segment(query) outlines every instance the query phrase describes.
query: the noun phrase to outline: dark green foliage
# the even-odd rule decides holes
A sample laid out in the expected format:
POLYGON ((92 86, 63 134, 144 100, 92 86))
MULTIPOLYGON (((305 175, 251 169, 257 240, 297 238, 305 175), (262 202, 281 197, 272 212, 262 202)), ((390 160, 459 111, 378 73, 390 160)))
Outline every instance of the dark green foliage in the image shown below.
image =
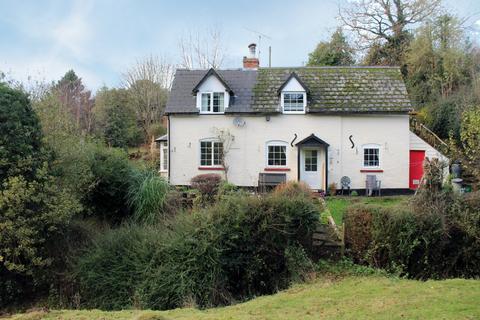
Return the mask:
POLYGON ((51 157, 43 147, 41 129, 36 115, 31 108, 29 99, 23 92, 9 88, 0 83, 0 247, 0 309, 11 303, 16 303, 45 288, 52 278, 50 267, 55 258, 47 249, 53 238, 65 229, 71 219, 80 209, 79 203, 68 195, 66 191, 58 185, 56 177, 51 174, 50 163, 51 157))
POLYGON ((390 270, 414 278, 476 277, 480 276, 478 267, 480 263, 480 236, 479 215, 480 201, 478 195, 466 196, 455 196, 451 194, 442 192, 435 196, 421 192, 409 206, 388 208, 384 208, 376 206, 354 206, 348 209, 345 219, 347 253, 355 262, 367 264, 374 267, 390 270))
POLYGON ((320 42, 317 46, 315 50, 309 54, 308 66, 348 66, 354 64, 353 51, 352 47, 349 44, 341 29, 339 28, 333 33, 329 42, 320 42))
POLYGON ((98 146, 92 156, 90 163, 90 169, 94 178, 94 184, 84 201, 86 207, 90 209, 90 214, 94 215, 99 218, 107 220, 114 223, 118 223, 131 214, 131 211, 127 203, 128 199, 127 195, 133 168, 129 162, 126 153, 120 149, 110 148, 106 148, 102 146, 98 146))
POLYGON ((106 309, 119 309, 135 305, 134 297, 136 288, 145 278, 145 273, 156 253, 160 249, 162 236, 158 229, 151 227, 141 227, 133 225, 127 225, 114 230, 107 230, 104 234, 100 235, 82 256, 76 266, 76 271, 79 277, 83 300, 88 302, 88 306, 106 309))
POLYGON ((164 227, 144 227, 126 226, 110 232, 99 238, 94 249, 86 252, 80 259, 78 265, 78 279, 83 288, 86 306, 108 309, 116 309, 137 306, 145 308, 164 309, 179 307, 188 304, 203 307, 226 304, 232 301, 245 299, 256 295, 272 293, 288 286, 292 278, 307 270, 310 239, 319 216, 318 205, 312 200, 301 195, 289 197, 273 195, 262 198, 235 195, 225 196, 215 205, 190 214, 179 215, 164 227), (291 257, 302 255, 302 262, 295 266, 291 257))
POLYGON ((10 88, 0 82, 0 183, 4 181, 7 177, 20 174, 30 178, 34 176, 36 169, 42 165, 42 162, 46 160, 45 154, 42 150, 42 135, 39 120, 37 116, 33 111, 27 95, 21 91, 10 88))
POLYGON ((103 87, 97 92, 94 110, 97 130, 99 134, 109 146, 124 148, 128 146, 135 146, 141 143, 144 137, 141 131, 137 126, 136 120, 135 111, 130 104, 129 100, 128 91, 124 89, 110 89, 103 87))

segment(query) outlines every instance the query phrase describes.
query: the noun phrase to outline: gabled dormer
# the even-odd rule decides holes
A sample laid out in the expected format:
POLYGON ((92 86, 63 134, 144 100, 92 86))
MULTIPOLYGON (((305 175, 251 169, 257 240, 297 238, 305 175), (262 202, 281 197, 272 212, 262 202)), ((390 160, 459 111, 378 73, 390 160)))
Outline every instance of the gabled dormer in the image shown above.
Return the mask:
POLYGON ((223 114, 229 105, 230 97, 233 97, 233 92, 223 78, 212 67, 193 89, 192 93, 196 96, 196 105, 200 114, 223 114))
POLYGON ((282 113, 287 114, 302 114, 306 113, 307 103, 307 96, 309 91, 305 84, 301 80, 295 72, 292 72, 285 82, 282 84, 278 90, 278 94, 280 98, 280 104, 282 113))

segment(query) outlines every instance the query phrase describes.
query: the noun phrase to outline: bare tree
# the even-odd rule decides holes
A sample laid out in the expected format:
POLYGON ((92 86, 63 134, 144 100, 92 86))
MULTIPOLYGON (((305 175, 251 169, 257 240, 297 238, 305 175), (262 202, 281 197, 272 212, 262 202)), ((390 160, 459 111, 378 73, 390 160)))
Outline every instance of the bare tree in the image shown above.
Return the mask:
POLYGON ((170 89, 174 73, 174 67, 164 58, 160 59, 155 56, 149 56, 136 62, 127 72, 123 74, 123 82, 124 86, 128 91, 129 100, 136 113, 137 119, 144 132, 146 140, 149 136, 154 134, 151 129, 154 124, 159 124, 163 116, 169 89, 170 89))
POLYGON ((225 49, 223 45, 222 31, 217 27, 208 30, 203 36, 198 31, 194 34, 191 30, 187 36, 182 36, 179 42, 179 48, 181 52, 181 59, 180 66, 187 69, 191 69, 198 68, 202 69, 215 68, 220 68, 225 58, 225 49))
POLYGON ((214 134, 215 134, 218 141, 222 143, 222 148, 220 156, 220 160, 222 168, 224 169, 225 179, 228 183, 229 162, 228 164, 227 158, 230 151, 235 138, 233 134, 227 129, 223 128, 218 128, 214 127, 213 130, 214 134))
POLYGON ((372 44, 380 40, 391 41, 402 36, 409 26, 423 21, 434 14, 440 7, 441 0, 358 0, 350 3, 350 5, 340 10, 339 15, 341 20, 345 26, 357 33, 358 36, 372 44))

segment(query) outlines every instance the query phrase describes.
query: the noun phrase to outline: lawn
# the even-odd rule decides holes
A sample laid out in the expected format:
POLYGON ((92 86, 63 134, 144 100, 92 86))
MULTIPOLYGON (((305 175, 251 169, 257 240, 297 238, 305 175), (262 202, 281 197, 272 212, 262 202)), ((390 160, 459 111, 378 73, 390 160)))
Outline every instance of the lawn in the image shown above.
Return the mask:
POLYGON ((260 297, 248 302, 226 307, 210 309, 202 311, 190 308, 159 312, 134 310, 114 312, 93 311, 66 311, 36 312, 15 316, 9 319, 71 319, 76 320, 83 319, 132 319, 143 320, 166 319, 326 319, 474 319, 480 318, 480 280, 466 280, 458 279, 439 281, 419 281, 372 276, 368 277, 350 276, 338 281, 331 278, 321 278, 309 284, 296 285, 289 289, 274 295, 260 297))
POLYGON ((344 213, 346 209, 350 206, 354 204, 374 204, 384 206, 391 206, 399 204, 408 200, 410 196, 396 196, 378 197, 374 197, 336 196, 330 196, 325 198, 328 207, 336 224, 341 226, 344 213))

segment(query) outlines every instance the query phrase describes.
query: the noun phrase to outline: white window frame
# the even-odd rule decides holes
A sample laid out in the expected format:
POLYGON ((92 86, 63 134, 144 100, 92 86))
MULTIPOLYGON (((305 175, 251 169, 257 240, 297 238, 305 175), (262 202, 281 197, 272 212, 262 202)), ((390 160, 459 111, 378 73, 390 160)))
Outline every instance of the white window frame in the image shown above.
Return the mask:
POLYGON ((168 143, 166 142, 161 142, 160 149, 160 172, 167 172, 168 170, 168 143))
MULTIPOLYGON (((221 158, 221 154, 219 158, 220 163, 218 164, 214 164, 215 160, 214 143, 223 143, 218 139, 201 139, 199 143, 199 166, 201 167, 218 168, 222 168, 221 158), (202 164, 202 143, 205 143, 203 142, 211 143, 212 152, 211 159, 211 163, 210 165, 206 164, 202 164)), ((222 151, 223 153, 223 146, 221 146, 222 151)))
POLYGON ((281 92, 281 101, 282 112, 285 114, 304 114, 306 113, 307 99, 306 92, 304 91, 285 91, 281 92), (284 102, 284 98, 285 94, 302 94, 303 96, 303 110, 299 111, 293 111, 285 110, 284 102))
POLYGON ((367 169, 377 169, 381 168, 382 160, 381 150, 381 146, 378 144, 366 144, 362 146, 362 154, 361 159, 362 163, 362 168, 367 169), (378 149, 378 166, 371 166, 365 165, 365 150, 367 149, 378 149))
POLYGON ((288 143, 284 141, 278 140, 271 140, 266 142, 265 153, 265 166, 268 168, 288 168, 289 161, 288 160, 288 143), (285 147, 285 165, 269 165, 269 147, 273 146, 278 146, 285 147))
POLYGON ((200 101, 199 105, 200 109, 200 114, 223 114, 225 113, 227 97, 227 93, 223 91, 203 91, 205 92, 200 92, 198 98, 199 96, 200 101), (223 111, 215 112, 213 110, 213 105, 214 95, 215 93, 222 94, 223 94, 223 111), (210 103, 209 107, 210 111, 206 111, 202 110, 203 104, 203 95, 205 94, 209 94, 210 96, 210 103))

